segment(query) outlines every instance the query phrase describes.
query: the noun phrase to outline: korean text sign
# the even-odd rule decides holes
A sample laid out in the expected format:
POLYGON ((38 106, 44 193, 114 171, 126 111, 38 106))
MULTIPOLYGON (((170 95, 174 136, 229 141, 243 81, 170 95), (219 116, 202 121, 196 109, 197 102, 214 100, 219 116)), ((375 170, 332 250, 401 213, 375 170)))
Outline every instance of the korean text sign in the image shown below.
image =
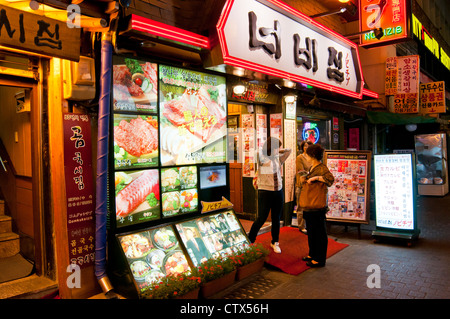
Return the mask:
POLYGON ((80 28, 69 28, 66 23, 35 14, 0 5, 0 45, 10 46, 18 49, 22 49, 46 55, 58 57, 75 61, 79 61, 80 51, 80 28))
POLYGON ((297 81, 356 98, 362 98, 362 76, 356 44, 314 21, 300 12, 277 0, 235 0, 227 2, 223 14, 217 26, 220 43, 225 63, 268 74, 297 81))
POLYGON ((413 169, 412 154, 389 154, 387 155, 374 155, 375 192, 376 198, 376 227, 404 230, 414 230, 415 224, 413 169))
POLYGON ((64 159, 67 207, 67 226, 70 262, 78 265, 81 267, 92 265, 94 261, 95 247, 95 232, 94 205, 95 201, 92 171, 92 161, 91 138, 90 120, 88 115, 67 113, 63 115, 64 135, 64 159))
POLYGON ((394 100, 393 109, 395 113, 418 113, 419 109, 419 97, 420 57, 416 55, 410 56, 392 57, 387 59, 386 62, 385 91, 386 95, 394 95, 394 100))
POLYGON ((362 32, 371 30, 377 28, 383 28, 383 36, 380 40, 376 38, 373 32, 366 33, 361 35, 361 46, 368 46, 386 45, 400 39, 405 39, 408 35, 408 23, 407 0, 380 0, 376 1, 368 0, 360 0, 359 4, 360 16, 360 31, 362 32))
POLYGON ((445 81, 440 81, 438 82, 433 82, 424 84, 420 84, 420 113, 446 113, 445 94, 445 81))

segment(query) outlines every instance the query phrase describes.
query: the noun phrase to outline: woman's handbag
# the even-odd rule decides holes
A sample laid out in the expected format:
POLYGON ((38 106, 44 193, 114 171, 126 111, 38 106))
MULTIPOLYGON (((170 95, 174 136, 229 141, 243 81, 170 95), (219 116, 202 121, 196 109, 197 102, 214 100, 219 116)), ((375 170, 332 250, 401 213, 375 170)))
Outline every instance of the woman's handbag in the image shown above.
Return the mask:
POLYGON ((320 182, 314 182, 310 184, 306 183, 303 183, 300 195, 300 202, 299 204, 301 209, 308 210, 313 210, 325 208, 327 205, 327 187, 324 183, 320 182))

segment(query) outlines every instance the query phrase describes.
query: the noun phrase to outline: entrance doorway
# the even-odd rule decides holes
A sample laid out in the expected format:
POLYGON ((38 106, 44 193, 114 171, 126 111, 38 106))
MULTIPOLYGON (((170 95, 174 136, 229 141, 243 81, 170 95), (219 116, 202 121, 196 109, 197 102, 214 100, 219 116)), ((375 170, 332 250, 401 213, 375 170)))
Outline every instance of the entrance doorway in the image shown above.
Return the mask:
POLYGON ((33 179, 31 121, 30 107, 31 103, 31 88, 15 86, 0 85, 0 133, 0 247, 0 283, 22 278, 32 274, 35 270, 35 244, 33 194, 33 179))

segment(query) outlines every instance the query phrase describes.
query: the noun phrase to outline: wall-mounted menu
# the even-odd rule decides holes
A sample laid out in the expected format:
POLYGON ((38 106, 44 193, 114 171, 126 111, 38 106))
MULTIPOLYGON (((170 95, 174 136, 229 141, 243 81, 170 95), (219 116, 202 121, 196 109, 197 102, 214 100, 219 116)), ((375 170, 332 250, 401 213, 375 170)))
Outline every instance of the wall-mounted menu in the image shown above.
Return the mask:
POLYGON ((123 252, 128 262, 133 277, 140 292, 145 291, 152 283, 169 274, 180 274, 191 270, 185 255, 180 246, 172 226, 166 226, 164 227, 156 228, 126 235, 118 236, 119 241, 123 252))
POLYGON ((153 167, 158 165, 158 120, 156 115, 136 115, 114 114, 114 158, 115 168, 125 168, 132 167, 136 168, 145 167, 153 167))
POLYGON ((118 227, 130 225, 144 222, 160 218, 160 201, 159 178, 159 174, 157 169, 147 169, 149 170, 131 171, 125 171, 115 172, 115 191, 116 221, 118 227))
POLYGON ((395 229, 400 230, 412 230, 416 227, 415 218, 413 167, 412 154, 389 154, 387 155, 374 155, 375 192, 376 196, 376 226, 378 227, 395 229))
POLYGON ((202 262, 216 256, 225 256, 231 252, 236 251, 244 245, 250 244, 242 229, 236 217, 231 210, 220 213, 183 222, 176 224, 176 227, 194 265, 197 266, 202 262))
POLYGON ((226 136, 227 132, 226 121, 227 114, 226 103, 226 84, 225 77, 168 66, 160 65, 159 79, 160 83, 160 117, 161 165, 176 165, 217 162, 226 162, 226 136))
POLYGON ((368 223, 369 219, 369 204, 368 200, 370 180, 371 151, 326 151, 324 155, 325 163, 335 178, 335 182, 328 190, 328 205, 329 209, 327 216, 327 220, 344 220, 348 222, 368 223))
POLYGON ((179 167, 165 168, 161 169, 161 180, 162 202, 162 211, 163 217, 167 217, 198 211, 197 170, 197 166, 184 166, 179 167))
POLYGON ((157 112, 157 106, 158 74, 157 64, 139 60, 114 56, 113 59, 113 106, 115 111, 157 112))

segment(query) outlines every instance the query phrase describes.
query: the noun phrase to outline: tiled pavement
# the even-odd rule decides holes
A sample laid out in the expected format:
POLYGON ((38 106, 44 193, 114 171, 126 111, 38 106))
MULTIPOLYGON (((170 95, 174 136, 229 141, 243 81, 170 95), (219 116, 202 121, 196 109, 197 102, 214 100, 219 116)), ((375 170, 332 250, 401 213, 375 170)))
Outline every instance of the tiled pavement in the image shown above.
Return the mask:
POLYGON ((329 230, 329 237, 343 243, 348 243, 348 247, 328 259, 326 267, 322 268, 310 269, 296 276, 290 275, 273 268, 265 267, 260 274, 254 275, 222 292, 212 298, 277 299, 429 299, 450 299, 450 195, 443 197, 418 197, 418 225, 421 232, 418 240, 410 247, 400 242, 374 242, 371 233, 375 228, 373 220, 369 225, 361 225, 361 239, 358 239, 357 227, 348 227, 347 232, 343 226, 332 225, 329 230), (374 272, 367 272, 367 267, 372 264, 377 264, 381 270, 381 288, 368 288, 367 279, 374 272), (262 283, 259 288, 257 283, 262 283), (256 285, 256 289, 251 288, 256 285))

